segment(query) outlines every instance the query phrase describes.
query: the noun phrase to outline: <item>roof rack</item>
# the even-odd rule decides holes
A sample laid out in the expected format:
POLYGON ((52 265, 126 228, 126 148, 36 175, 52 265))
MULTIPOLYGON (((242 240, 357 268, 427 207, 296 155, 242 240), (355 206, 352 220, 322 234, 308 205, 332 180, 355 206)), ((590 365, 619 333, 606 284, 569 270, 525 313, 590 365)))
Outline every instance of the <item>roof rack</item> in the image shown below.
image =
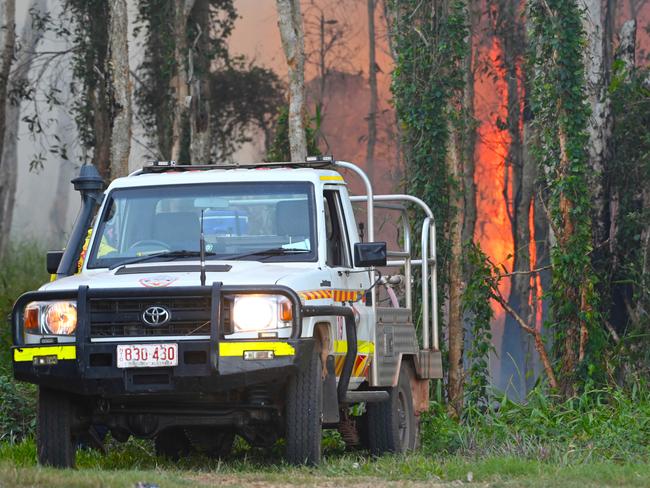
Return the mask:
POLYGON ((169 172, 175 172, 196 171, 222 169, 249 169, 274 167, 297 168, 308 168, 323 169, 333 166, 335 162, 332 156, 308 156, 304 162, 265 162, 234 164, 219 164, 197 165, 182 165, 176 164, 176 161, 153 161, 151 165, 144 166, 141 170, 132 174, 145 174, 169 172))

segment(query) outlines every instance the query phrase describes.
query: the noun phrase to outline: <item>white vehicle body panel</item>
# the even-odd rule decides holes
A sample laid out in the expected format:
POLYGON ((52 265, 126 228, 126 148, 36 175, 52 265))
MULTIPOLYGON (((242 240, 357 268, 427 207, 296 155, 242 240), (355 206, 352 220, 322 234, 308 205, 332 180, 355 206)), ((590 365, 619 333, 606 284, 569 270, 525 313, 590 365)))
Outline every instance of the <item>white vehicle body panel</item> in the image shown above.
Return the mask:
MULTIPOLYGON (((345 183, 340 173, 329 170, 275 168, 271 169, 223 169, 177 172, 171 171, 158 174, 144 174, 116 179, 105 192, 105 196, 115 189, 178 185, 269 181, 282 182, 296 181, 313 183, 314 187, 317 221, 318 260, 314 262, 266 262, 249 260, 225 261, 210 259, 207 265, 226 264, 231 266, 230 271, 206 273, 206 284, 221 282, 225 285, 286 285, 298 293, 321 290, 359 291, 360 298, 371 285, 370 271, 352 268, 352 251, 359 238, 356 221, 345 183), (326 264, 327 242, 323 190, 339 191, 349 255, 349 266, 332 268, 326 264)), ((80 286, 86 285, 92 288, 126 288, 153 286, 179 287, 200 285, 197 259, 177 261, 150 262, 131 265, 140 268, 151 268, 151 273, 131 274, 115 274, 120 269, 89 269, 85 261, 79 274, 63 278, 44 285, 40 290, 75 290, 80 286), (166 272, 160 269, 171 264, 193 267, 191 272, 166 272)), ((365 380, 375 343, 373 307, 366 306, 361 299, 352 304, 358 319, 357 328, 358 350, 364 367, 355 369, 350 385, 354 388, 365 380)), ((302 337, 312 337, 316 323, 329 323, 331 341, 328 347, 340 365, 347 349, 345 328, 341 317, 304 318, 302 337)), ((334 299, 337 294, 331 293, 332 297, 317 299, 303 297, 303 302, 312 305, 343 305, 334 299)), ((227 337, 231 338, 255 338, 250 334, 238 333, 227 337)), ((290 328, 279 330, 279 337, 290 337, 290 328)), ((96 232, 92 232, 88 249, 92 249, 96 232)), ((102 215, 106 197, 97 215, 102 215)))

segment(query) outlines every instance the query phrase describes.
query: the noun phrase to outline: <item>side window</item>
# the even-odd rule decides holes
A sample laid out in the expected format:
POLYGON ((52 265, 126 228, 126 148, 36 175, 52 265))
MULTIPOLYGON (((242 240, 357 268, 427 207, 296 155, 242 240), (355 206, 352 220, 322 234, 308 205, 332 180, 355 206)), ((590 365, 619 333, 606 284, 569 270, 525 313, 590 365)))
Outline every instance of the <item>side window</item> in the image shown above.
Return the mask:
POLYGON ((327 254, 327 264, 332 267, 350 267, 351 263, 345 221, 339 192, 335 190, 324 190, 324 197, 325 219, 327 254))

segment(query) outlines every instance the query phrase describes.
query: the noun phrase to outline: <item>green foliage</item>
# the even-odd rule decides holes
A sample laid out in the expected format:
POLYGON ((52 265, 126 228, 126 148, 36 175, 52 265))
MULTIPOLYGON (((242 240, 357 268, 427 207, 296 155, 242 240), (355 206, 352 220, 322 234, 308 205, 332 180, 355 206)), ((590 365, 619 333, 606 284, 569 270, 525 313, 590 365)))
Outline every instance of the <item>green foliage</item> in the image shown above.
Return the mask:
MULTIPOLYGON (((237 15, 233 0, 198 0, 190 15, 186 29, 189 52, 187 60, 191 82, 209 90, 209 112, 212 141, 211 151, 215 160, 227 161, 238 147, 251 140, 250 134, 251 128, 263 130, 269 144, 270 130, 279 108, 284 102, 284 86, 272 70, 255 66, 241 56, 233 57, 228 50, 228 43, 237 15)), ((175 101, 174 97, 173 82, 179 68, 174 58, 175 43, 173 34, 174 0, 139 0, 135 33, 144 32, 145 57, 138 69, 139 81, 134 93, 139 109, 139 116, 145 127, 150 128, 148 135, 152 141, 157 141, 159 152, 158 157, 168 158, 171 153, 172 141, 172 125, 175 101)), ((180 161, 190 162, 190 138, 189 119, 183 120, 180 161)))
MULTIPOLYGON (((278 117, 273 140, 267 152, 266 161, 275 162, 291 161, 291 156, 289 138, 289 123, 288 119, 289 111, 286 105, 280 109, 278 117)), ((318 147, 317 134, 320 127, 320 118, 311 119, 308 117, 304 117, 304 122, 307 145, 307 155, 319 155, 320 151, 318 147), (312 119, 316 123, 316 127, 312 127, 312 119)))
POLYGON ((13 376, 10 347, 12 343, 10 327, 8 321, 3 321, 11 312, 15 300, 24 292, 36 289, 47 280, 47 274, 45 270, 45 251, 38 245, 31 243, 26 243, 20 246, 12 244, 4 257, 0 262, 0 315, 3 319, 1 323, 0 338, 0 440, 18 440, 33 434, 35 409, 35 388, 31 385, 14 382, 13 376))
POLYGON ((583 58, 584 46, 581 8, 575 0, 531 0, 528 5, 531 28, 531 102, 537 139, 533 152, 546 180, 545 197, 557 243, 551 250, 552 282, 548 295, 550 299, 550 326, 554 332, 556 353, 560 363, 558 378, 564 392, 570 394, 579 382, 588 378, 596 379, 603 370, 601 362, 603 340, 598 313, 598 298, 595 291, 597 279, 591 265, 592 238, 591 221, 591 196, 587 181, 588 161, 587 145, 588 141, 587 128, 590 111, 586 102, 583 58), (578 365, 578 346, 582 327, 586 329, 588 336, 585 359, 578 365))
POLYGON ((0 441, 16 441, 33 436, 35 432, 36 393, 36 389, 34 385, 14 381, 12 373, 7 373, 0 370, 0 396, 3 400, 0 403, 0 441))
POLYGON ((73 83, 72 88, 75 95, 73 111, 79 138, 82 146, 89 151, 97 145, 97 135, 95 129, 96 106, 101 105, 111 107, 111 102, 107 89, 107 84, 104 78, 108 51, 108 32, 109 10, 108 3, 102 0, 66 0, 64 14, 59 31, 74 47, 72 62, 73 74, 73 83), (68 24, 72 30, 68 31, 64 24, 68 24))
POLYGON ((10 346, 12 342, 9 322, 4 320, 10 314, 16 299, 25 292, 35 290, 48 280, 45 263, 45 250, 38 244, 31 242, 25 242, 21 244, 12 243, 4 256, 0 261, 0 350, 0 372, 6 372, 10 370, 11 366, 10 346))
POLYGON ((268 147, 272 142, 272 129, 278 122, 278 113, 285 106, 284 84, 272 70, 256 66, 239 57, 231 60, 227 67, 210 74, 211 93, 219 94, 212 99, 210 117, 213 130, 214 146, 213 153, 221 160, 230 158, 236 149, 243 144, 253 140, 251 129, 259 129, 264 135, 265 143, 268 147))
POLYGON ((462 297, 462 310, 465 318, 470 325, 471 343, 465 354, 469 365, 467 372, 466 392, 468 405, 478 407, 486 405, 490 399, 488 394, 490 382, 489 373, 489 355, 493 348, 492 343, 491 324, 494 314, 490 303, 492 270, 487 257, 477 244, 468 243, 465 252, 468 269, 468 281, 462 297))
POLYGON ((133 94, 138 104, 138 114, 144 126, 154 129, 160 147, 166 155, 170 154, 171 148, 172 117, 174 96, 171 81, 177 69, 174 58, 174 47, 173 28, 174 8, 173 3, 168 0, 141 0, 138 4, 138 15, 136 19, 134 32, 137 35, 144 31, 144 45, 146 54, 138 70, 138 75, 141 82, 137 84, 133 94))
POLYGON ((511 456, 523 459, 537 459, 553 463, 568 464, 610 460, 621 462, 648 462, 650 450, 650 392, 646 386, 638 385, 628 391, 617 389, 590 390, 577 397, 564 401, 546 395, 544 385, 539 385, 529 395, 524 403, 515 403, 504 397, 496 410, 468 408, 463 421, 459 423, 449 419, 442 405, 434 405, 433 410, 422 419, 422 445, 425 452, 431 455, 452 454, 472 457, 511 456))
MULTIPOLYGON (((421 198, 432 208, 438 230, 438 294, 442 303, 448 283, 448 261, 450 249, 449 239, 450 193, 456 190, 456 184, 449 175, 446 165, 447 149, 450 127, 462 127, 465 117, 457 101, 461 99, 464 86, 464 73, 461 64, 469 50, 468 39, 467 2, 461 0, 424 2, 417 0, 391 0, 390 5, 394 20, 391 34, 397 54, 392 86, 395 107, 402 129, 408 177, 407 184, 408 192, 421 198)), ((442 308, 434 313, 441 313, 442 308)))
POLYGON ((626 71, 623 63, 617 62, 614 66, 614 71, 610 88, 614 126, 612 141, 612 157, 606 176, 618 207, 612 217, 617 225, 609 276, 612 289, 614 307, 624 308, 627 313, 614 315, 610 318, 623 338, 621 353, 614 364, 626 364, 619 370, 633 372, 642 377, 650 375, 650 274, 650 190, 650 114, 650 89, 645 82, 650 75, 650 69, 637 69, 630 73, 626 71))

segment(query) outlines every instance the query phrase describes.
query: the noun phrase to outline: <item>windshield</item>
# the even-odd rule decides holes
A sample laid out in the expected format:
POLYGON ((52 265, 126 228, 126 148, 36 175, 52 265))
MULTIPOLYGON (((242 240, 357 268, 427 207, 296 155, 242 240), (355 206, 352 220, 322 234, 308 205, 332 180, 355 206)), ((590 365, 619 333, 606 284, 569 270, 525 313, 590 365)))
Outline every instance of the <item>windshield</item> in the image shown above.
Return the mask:
POLYGON ((87 268, 112 267, 148 256, 147 262, 164 261, 180 259, 196 259, 200 248, 200 232, 202 215, 205 240, 206 259, 240 259, 274 261, 314 261, 316 257, 313 186, 309 183, 297 182, 256 182, 252 183, 225 183, 117 189, 111 192, 102 213, 87 268))

